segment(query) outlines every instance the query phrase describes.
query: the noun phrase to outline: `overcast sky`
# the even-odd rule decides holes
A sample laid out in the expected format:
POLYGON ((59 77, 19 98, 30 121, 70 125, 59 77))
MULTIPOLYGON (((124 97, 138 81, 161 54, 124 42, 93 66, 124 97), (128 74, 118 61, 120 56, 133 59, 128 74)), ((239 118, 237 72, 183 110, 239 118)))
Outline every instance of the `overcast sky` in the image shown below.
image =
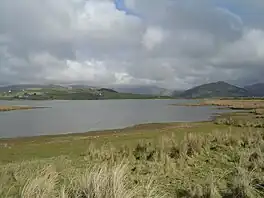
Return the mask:
POLYGON ((81 82, 93 85, 140 84, 151 84, 169 88, 178 89, 188 88, 203 83, 222 80, 239 84, 248 84, 262 81, 264 73, 264 1, 258 0, 114 0, 0 0, 0 83, 28 83, 81 82))

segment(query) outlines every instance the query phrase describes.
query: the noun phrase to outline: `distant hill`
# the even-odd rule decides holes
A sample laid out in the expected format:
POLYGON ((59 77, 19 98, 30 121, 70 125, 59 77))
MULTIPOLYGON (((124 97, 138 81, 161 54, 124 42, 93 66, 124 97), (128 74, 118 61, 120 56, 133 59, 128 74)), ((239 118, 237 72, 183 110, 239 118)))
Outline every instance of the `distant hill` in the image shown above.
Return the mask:
POLYGON ((74 89, 81 89, 94 88, 98 88, 94 86, 85 85, 81 84, 66 84, 63 86, 68 87, 70 87, 74 89))
POLYGON ((45 84, 18 84, 16 85, 10 85, 0 86, 0 90, 1 92, 3 91, 7 91, 11 90, 13 91, 17 91, 25 89, 29 89, 40 88, 42 89, 47 88, 49 89, 54 88, 60 88, 63 86, 51 84, 43 85, 45 84))
POLYGON ((249 92, 246 89, 235 86, 222 81, 218 81, 213 83, 205 84, 187 90, 180 94, 180 97, 187 98, 201 98, 220 97, 238 97, 249 96, 249 92))
POLYGON ((100 88, 99 91, 104 92, 118 93, 118 92, 112 89, 106 88, 100 88))
POLYGON ((155 86, 125 86, 121 87, 111 88, 118 92, 125 93, 141 94, 148 95, 156 95, 167 96, 171 96, 173 92, 173 91, 168 89, 162 88, 155 86))
POLYGON ((172 96, 175 97, 181 97, 181 95, 186 91, 184 90, 176 90, 172 92, 172 96))
POLYGON ((155 98, 163 99, 161 98, 167 99, 167 96, 158 96, 143 94, 124 93, 120 93, 112 89, 103 87, 93 87, 86 85, 52 85, 54 84, 46 85, 35 85, 37 84, 32 85, 26 84, 28 85, 22 84, 24 85, 16 85, 0 86, 0 100, 11 100, 15 99, 28 100, 95 100, 118 99, 157 99, 155 98))
POLYGON ((250 94, 250 95, 258 97, 263 97, 264 95, 264 83, 259 83, 250 85, 244 87, 250 94))

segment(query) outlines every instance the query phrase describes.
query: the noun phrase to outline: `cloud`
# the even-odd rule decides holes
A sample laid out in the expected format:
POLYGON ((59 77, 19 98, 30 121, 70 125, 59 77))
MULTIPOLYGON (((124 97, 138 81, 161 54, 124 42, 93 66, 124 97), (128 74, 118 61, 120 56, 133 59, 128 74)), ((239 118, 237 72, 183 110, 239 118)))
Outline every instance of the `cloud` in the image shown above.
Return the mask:
POLYGON ((160 44, 161 43, 162 43, 165 38, 165 35, 164 30, 158 27, 150 27, 152 26, 148 27, 146 31, 143 36, 142 41, 143 45, 149 50, 152 50, 155 46, 160 44))
POLYGON ((171 88, 187 88, 201 83, 220 80, 224 80, 243 84, 251 82, 261 81, 264 70, 264 26, 263 1, 257 0, 248 1, 244 0, 224 0, 220 2, 215 0, 184 1, 174 0, 100 0, 59 0, 55 1, 25 0, 23 2, 11 0, 1 0, 0 5, 0 76, 1 82, 20 83, 67 82, 71 83, 79 81, 89 84, 97 85, 136 84, 154 84, 171 88))

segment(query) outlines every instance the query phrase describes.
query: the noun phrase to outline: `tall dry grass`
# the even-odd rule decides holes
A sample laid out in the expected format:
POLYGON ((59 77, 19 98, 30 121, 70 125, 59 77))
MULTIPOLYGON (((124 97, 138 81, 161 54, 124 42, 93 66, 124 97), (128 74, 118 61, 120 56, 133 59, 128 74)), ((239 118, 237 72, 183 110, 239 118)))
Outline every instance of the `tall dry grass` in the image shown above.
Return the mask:
POLYGON ((264 197, 264 131, 260 129, 241 129, 237 131, 230 127, 229 131, 214 131, 210 134, 188 133, 182 141, 178 141, 176 134, 165 135, 158 141, 141 141, 134 147, 125 146, 120 148, 116 148, 110 145, 106 145, 100 148, 90 145, 85 152, 75 159, 65 156, 55 158, 0 165, 0 197, 23 197, 52 198, 56 197, 65 198, 134 198, 183 197, 200 198, 209 197, 216 198, 220 197, 229 198, 235 197, 242 198, 264 197))
POLYGON ((219 100, 203 100, 205 101, 201 104, 207 105, 211 105, 223 107, 227 107, 237 109, 260 109, 264 108, 264 101, 262 100, 221 100, 217 99, 219 100))
POLYGON ((215 124, 221 125, 225 125, 239 127, 245 127, 260 128, 264 128, 264 118, 263 120, 262 116, 258 116, 258 117, 253 119, 247 118, 238 118, 230 116, 231 117, 224 117, 216 118, 214 121, 215 124))

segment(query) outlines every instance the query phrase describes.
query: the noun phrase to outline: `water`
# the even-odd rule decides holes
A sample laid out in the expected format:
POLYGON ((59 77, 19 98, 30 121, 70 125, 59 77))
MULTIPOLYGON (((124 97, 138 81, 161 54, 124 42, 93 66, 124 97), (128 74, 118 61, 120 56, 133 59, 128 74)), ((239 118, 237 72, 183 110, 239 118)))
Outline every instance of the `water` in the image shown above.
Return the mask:
MULTIPOLYGON (((7 137, 32 136, 43 135, 48 135, 79 132, 83 132, 99 130, 122 128, 138 124, 148 123, 175 122, 179 122, 202 121, 210 119, 212 115, 224 111, 221 111, 211 107, 194 107, 172 106, 170 104, 191 102, 184 100, 105 100, 101 101, 97 100, 98 101, 0 101, 0 105, 21 105, 40 106, 51 107, 51 108, 27 110, 22 110, 6 112, 0 112, 0 138, 7 137)), ((198 101, 190 101, 194 103, 198 101)))

